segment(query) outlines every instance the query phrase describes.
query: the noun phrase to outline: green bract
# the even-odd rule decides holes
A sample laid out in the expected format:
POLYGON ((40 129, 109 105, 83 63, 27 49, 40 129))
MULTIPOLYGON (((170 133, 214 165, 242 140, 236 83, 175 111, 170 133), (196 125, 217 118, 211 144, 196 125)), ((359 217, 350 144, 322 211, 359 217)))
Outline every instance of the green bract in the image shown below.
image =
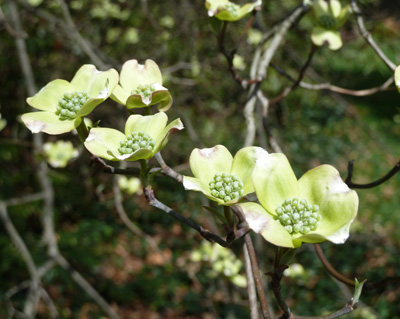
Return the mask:
POLYGON ((118 84, 112 93, 111 98, 121 104, 125 105, 129 109, 146 107, 152 105, 159 104, 158 109, 161 111, 166 111, 172 106, 172 98, 167 88, 162 86, 162 74, 157 64, 151 60, 146 60, 145 65, 138 64, 138 60, 128 60, 123 65, 120 74, 120 84, 118 84))
POLYGON ((297 180, 285 155, 281 154, 266 154, 257 161, 252 177, 255 191, 261 205, 256 203, 247 203, 239 204, 243 211, 244 216, 251 229, 260 234, 268 241, 277 246, 293 248, 301 246, 301 242, 316 243, 328 240, 334 243, 343 243, 348 238, 350 226, 357 213, 358 205, 358 197, 356 192, 350 189, 342 180, 337 170, 329 165, 322 165, 310 170, 297 180), (287 221, 291 219, 291 224, 287 221))
POLYGON ((399 92, 400 92, 400 66, 397 66, 395 70, 395 72, 394 77, 396 86, 399 92))
POLYGON ((83 117, 92 112, 94 108, 110 96, 112 91, 118 82, 118 74, 116 70, 110 69, 104 72, 98 71, 94 65, 83 65, 77 72, 71 82, 59 79, 53 80, 44 87, 35 95, 27 99, 27 104, 41 111, 22 114, 21 118, 27 127, 34 133, 43 132, 54 135, 65 133, 71 131, 81 123, 83 117))
POLYGON ((141 195, 142 194, 141 183, 140 179, 136 177, 133 177, 129 178, 125 176, 122 176, 118 178, 118 185, 120 189, 128 194, 132 195, 135 194, 141 195))
POLYGON ((168 116, 162 111, 154 115, 145 116, 139 115, 131 115, 128 119, 125 125, 125 134, 117 130, 109 128, 92 128, 84 144, 87 149, 93 154, 105 159, 113 161, 118 161, 123 160, 134 161, 142 159, 148 159, 154 156, 167 142, 168 136, 178 130, 183 130, 183 125, 180 119, 176 119, 167 126, 168 116), (148 143, 140 144, 139 138, 146 135, 155 142, 151 147, 148 143), (140 146, 137 148, 132 146, 136 143, 140 146), (132 136, 138 137, 138 140, 132 139, 132 136), (131 143, 128 142, 130 137, 131 143))
POLYGON ((68 162, 72 159, 78 156, 79 154, 78 150, 74 148, 73 144, 69 141, 64 141, 60 140, 52 144, 49 142, 44 144, 43 149, 45 154, 46 160, 51 166, 56 167, 63 167, 67 166, 68 162))
POLYGON ((242 6, 236 4, 228 0, 206 0, 205 6, 208 11, 208 15, 211 17, 215 17, 220 20, 227 21, 236 21, 242 19, 246 15, 251 12, 257 7, 261 5, 262 1, 261 0, 254 2, 248 3, 242 6))
POLYGON ((314 27, 312 31, 311 38, 315 45, 320 46, 327 44, 331 50, 335 50, 340 49, 343 43, 340 34, 340 32, 336 30, 341 27, 345 22, 348 16, 351 8, 347 5, 343 9, 339 0, 332 0, 328 1, 322 0, 314 0, 312 4, 312 8, 315 16, 319 25, 314 27))
POLYGON ((247 147, 238 151, 234 158, 226 148, 222 145, 218 145, 212 148, 198 149, 194 149, 190 156, 190 167, 194 177, 183 176, 183 184, 186 190, 190 190, 199 191, 212 200, 224 205, 231 205, 237 203, 240 198, 254 191, 254 188, 251 179, 252 172, 256 161, 259 156, 267 152, 259 147, 247 147))

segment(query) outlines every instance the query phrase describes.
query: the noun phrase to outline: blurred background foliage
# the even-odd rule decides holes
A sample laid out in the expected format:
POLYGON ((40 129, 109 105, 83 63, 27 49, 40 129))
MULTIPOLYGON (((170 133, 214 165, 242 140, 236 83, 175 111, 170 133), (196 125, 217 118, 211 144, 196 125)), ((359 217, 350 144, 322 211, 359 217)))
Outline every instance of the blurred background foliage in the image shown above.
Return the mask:
MULTIPOLYGON (((150 207, 142 196, 125 193, 123 203, 132 221, 158 244, 159 251, 155 251, 146 239, 134 234, 122 223, 115 209, 112 176, 100 172, 90 164, 90 157, 79 146, 77 135, 67 134, 62 139, 71 141, 82 153, 66 167, 50 169, 55 193, 55 215, 60 249, 65 256, 124 318, 248 318, 247 291, 224 274, 215 270, 211 262, 201 262, 191 255, 205 250, 203 241, 199 235, 163 213, 150 207)), ((90 42, 94 50, 106 64, 119 70, 127 59, 137 59, 142 63, 149 58, 157 62, 163 73, 165 86, 173 93, 174 105, 168 112, 169 119, 181 117, 187 129, 172 137, 162 153, 168 164, 188 175, 188 159, 192 148, 224 144, 233 154, 243 146, 246 126, 243 114, 246 95, 230 75, 225 59, 218 51, 217 40, 210 27, 203 1, 163 0, 134 1, 122 0, 72 0, 68 2, 72 18, 81 35, 90 42)), ((346 178, 348 161, 355 160, 354 182, 365 183, 381 177, 393 167, 400 157, 400 95, 395 89, 364 97, 351 97, 324 91, 311 91, 299 88, 281 101, 271 106, 268 120, 273 134, 290 160, 298 177, 307 170, 322 163, 333 164, 346 178)), ((379 187, 359 191, 360 209, 349 239, 344 245, 323 244, 324 251, 333 265, 348 278, 376 280, 400 275, 400 203, 400 173, 379 187)), ((4 200, 33 193, 39 189, 35 173, 35 156, 32 152, 32 135, 19 120, 19 115, 32 110, 26 103, 27 91, 15 47, 15 38, 6 27, 9 15, 8 1, 2 1, 1 9, 6 19, 0 25, 0 73, 2 81, 0 92, 0 199, 4 200)), ((15 0, 19 9, 29 56, 39 88, 55 78, 70 80, 81 65, 92 62, 62 24, 63 16, 58 0, 15 0)), ((363 89, 380 85, 393 74, 375 54, 359 35, 353 15, 341 30, 344 44, 340 51, 330 51, 325 47, 318 50, 304 79, 311 83, 327 82, 350 89, 363 89)), ((300 315, 319 315, 340 309, 349 300, 349 290, 326 274, 311 245, 303 245, 293 260, 296 264, 283 280, 283 292, 293 312, 300 315)), ((387 0, 359 0, 368 29, 389 58, 396 63, 400 62, 399 32, 400 3, 387 0)), ((45 285, 60 311, 61 318, 100 318, 105 314, 71 279, 63 269, 54 268, 43 277, 45 285)), ((159 199, 174 209, 208 227, 221 232, 209 212, 200 207, 206 203, 200 193, 184 192, 182 185, 160 175, 155 179, 154 188, 159 199)), ((262 33, 267 31, 300 1, 293 0, 265 1, 246 39, 239 48, 235 64, 243 77, 247 76, 255 47, 262 33)), ((295 77, 306 59, 311 46, 310 33, 313 23, 311 13, 307 13, 289 32, 283 45, 273 59, 273 63, 295 77)), ((1 224, 0 227, 0 318, 6 318, 5 292, 28 278, 26 267, 1 224)), ((41 202, 10 207, 9 213, 32 253, 37 264, 45 258, 46 250, 41 243, 41 202)), ((400 318, 400 286, 393 284, 380 291, 363 291, 361 307, 347 318, 400 318)), ((101 119, 102 125, 122 129, 129 113, 121 106, 107 100, 89 116, 94 121, 101 119)), ((271 68, 261 90, 272 99, 292 83, 271 68)), ((262 272, 271 271, 275 248, 258 237, 257 244, 262 272)), ((229 24, 226 44, 229 49, 234 46, 246 24, 245 20, 229 24)), ((243 260, 241 244, 236 242, 231 250, 239 260, 243 260)), ((23 305, 25 292, 12 297, 16 308, 23 305)), ((39 309, 38 318, 47 318, 45 306, 39 309)), ((59 137, 45 135, 45 142, 55 142, 59 137)), ((265 138, 265 132, 259 132, 259 137, 265 138)), ((244 274, 243 265, 239 273, 244 274)))

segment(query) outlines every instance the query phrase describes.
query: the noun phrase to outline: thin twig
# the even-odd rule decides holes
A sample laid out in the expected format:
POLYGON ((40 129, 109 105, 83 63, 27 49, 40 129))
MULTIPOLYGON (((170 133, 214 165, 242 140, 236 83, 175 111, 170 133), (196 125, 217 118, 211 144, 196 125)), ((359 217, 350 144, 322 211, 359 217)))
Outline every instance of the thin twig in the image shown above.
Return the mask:
POLYGON ((355 281, 347 278, 338 272, 332 266, 326 258, 324 254, 320 245, 318 244, 314 244, 315 250, 317 254, 317 255, 325 268, 332 276, 341 282, 342 282, 350 286, 355 286, 355 281))
POLYGON ((280 95, 275 98, 268 101, 272 104, 277 102, 281 100, 298 87, 305 74, 306 71, 309 66, 316 51, 318 47, 316 45, 312 44, 311 50, 305 63, 301 69, 298 76, 297 80, 292 84, 292 86, 284 90, 280 95))
MULTIPOLYGON (((319 244, 314 244, 317 255, 321 261, 323 265, 330 274, 339 281, 347 285, 355 287, 355 281, 347 278, 334 269, 334 268, 329 262, 325 256, 321 247, 319 244)), ((392 284, 395 285, 400 283, 400 277, 389 277, 374 281, 367 281, 364 285, 363 289, 371 291, 375 290, 379 291, 383 291, 384 288, 392 284)))
POLYGON ((354 311, 352 299, 351 301, 347 303, 344 307, 337 311, 326 315, 316 316, 299 316, 293 315, 292 314, 291 319, 330 319, 337 318, 344 315, 349 313, 353 311, 353 309, 354 311))
POLYGON ((355 0, 351 0, 351 6, 356 17, 359 30, 362 36, 365 40, 371 47, 384 63, 393 71, 396 69, 396 65, 387 57, 373 39, 371 34, 367 31, 362 17, 361 12, 355 0))
POLYGON ((345 181, 349 188, 356 189, 366 189, 375 187, 385 182, 395 175, 396 173, 400 171, 400 161, 395 164, 395 165, 387 174, 375 181, 367 184, 360 184, 354 183, 352 182, 353 172, 354 160, 348 162, 348 175, 345 181))
POLYGON ((160 152, 158 152, 155 156, 156 159, 160 165, 162 170, 162 173, 174 179, 180 183, 184 182, 183 181, 183 176, 174 170, 166 164, 160 152))
POLYGON ((252 267, 253 275, 257 289, 259 299, 264 319, 270 319, 271 317, 270 315, 266 297, 264 291, 259 269, 258 267, 258 263, 254 247, 249 233, 247 233, 244 237, 246 246, 247 246, 252 267))
MULTIPOLYGON (((366 89, 358 90, 354 90, 341 87, 328 83, 311 84, 307 82, 300 81, 299 86, 302 88, 312 90, 324 90, 351 96, 368 96, 383 91, 394 90, 396 89, 389 86, 394 82, 394 77, 390 76, 384 83, 378 86, 366 89)), ((278 66, 271 62, 271 67, 273 67, 277 72, 293 82, 296 82, 296 80, 284 70, 278 66)))
POLYGON ((223 239, 217 235, 206 229, 201 226, 192 220, 184 217, 172 209, 161 202, 157 200, 152 189, 148 185, 144 190, 145 197, 151 206, 155 207, 163 211, 188 226, 200 233, 200 235, 210 242, 215 242, 224 247, 228 247, 231 243, 223 239))

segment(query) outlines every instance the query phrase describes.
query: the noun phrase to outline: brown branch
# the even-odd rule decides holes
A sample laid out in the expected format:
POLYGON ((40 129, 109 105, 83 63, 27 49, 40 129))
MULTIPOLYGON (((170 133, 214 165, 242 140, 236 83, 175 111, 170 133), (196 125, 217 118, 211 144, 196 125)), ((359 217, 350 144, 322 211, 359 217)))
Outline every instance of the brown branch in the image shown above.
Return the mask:
POLYGON ((293 83, 291 87, 285 89, 280 95, 275 98, 270 100, 271 104, 275 103, 281 100, 294 90, 299 86, 304 76, 306 71, 310 64, 314 55, 318 48, 316 45, 312 44, 312 46, 307 59, 305 63, 301 69, 298 76, 297 80, 293 83))
MULTIPOLYGON (((321 247, 319 244, 314 244, 317 255, 325 268, 334 278, 343 283, 350 286, 355 286, 355 281, 347 278, 338 272, 329 262, 325 256, 321 247)), ((383 279, 374 281, 367 281, 364 286, 363 289, 371 291, 375 290, 382 291, 386 287, 391 284, 400 283, 400 277, 388 277, 383 279)))
POLYGON ((377 186, 385 182, 395 175, 396 173, 400 171, 400 161, 395 164, 395 165, 387 174, 375 181, 367 184, 361 184, 353 183, 352 181, 353 173, 354 159, 353 161, 349 161, 348 166, 348 175, 345 181, 349 188, 364 189, 372 188, 377 186))
POLYGON ((210 242, 215 242, 224 247, 229 247, 232 242, 223 239, 217 235, 206 229, 201 226, 192 220, 184 217, 175 211, 158 200, 156 198, 153 191, 149 185, 144 190, 145 197, 148 202, 152 206, 161 210, 193 229, 200 233, 200 235, 210 242))
POLYGON ((269 309, 262 282, 259 269, 258 267, 258 263, 255 251, 250 234, 248 232, 244 237, 246 246, 248 250, 254 278, 262 311, 262 312, 264 319, 271 319, 270 312, 269 314, 269 309))
POLYGON ((326 258, 320 245, 318 244, 314 244, 315 250, 317 254, 317 255, 325 268, 332 276, 341 282, 342 282, 350 286, 355 286, 355 281, 347 278, 338 272, 332 266, 326 258))

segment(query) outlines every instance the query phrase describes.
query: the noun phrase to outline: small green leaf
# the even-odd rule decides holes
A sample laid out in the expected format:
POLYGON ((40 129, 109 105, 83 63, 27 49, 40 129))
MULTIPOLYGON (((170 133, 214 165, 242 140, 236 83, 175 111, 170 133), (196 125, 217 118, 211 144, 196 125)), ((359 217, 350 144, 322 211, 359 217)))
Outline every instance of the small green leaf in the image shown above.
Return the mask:
POLYGON ((355 290, 353 298, 353 306, 358 303, 362 290, 363 286, 366 281, 367 280, 365 280, 360 283, 355 277, 355 290))

